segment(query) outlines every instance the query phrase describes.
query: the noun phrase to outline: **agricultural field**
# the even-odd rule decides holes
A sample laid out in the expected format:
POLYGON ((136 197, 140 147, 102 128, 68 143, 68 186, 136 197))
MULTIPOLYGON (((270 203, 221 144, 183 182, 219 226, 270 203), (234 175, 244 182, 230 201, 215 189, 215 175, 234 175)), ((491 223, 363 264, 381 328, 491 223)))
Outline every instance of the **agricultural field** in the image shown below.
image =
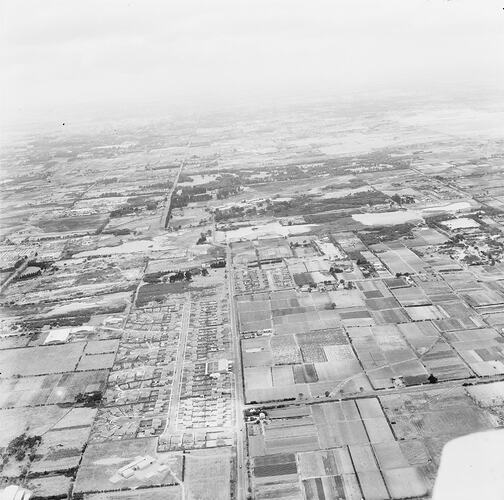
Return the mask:
POLYGON ((384 412, 392 423, 392 428, 398 439, 407 443, 423 443, 424 453, 431 459, 433 466, 430 474, 435 474, 435 468, 439 463, 440 455, 444 444, 451 439, 470 433, 494 428, 501 424, 494 413, 478 404, 478 399, 470 394, 478 394, 479 389, 459 387, 453 387, 446 389, 430 389, 402 395, 389 395, 380 397, 384 412))
POLYGON ((290 406, 262 407, 263 419, 251 418, 247 428, 255 498, 267 498, 273 494, 281 498, 375 498, 392 499, 424 497, 432 487, 443 444, 451 439, 471 432, 495 428, 502 423, 503 388, 501 381, 496 383, 440 390, 433 388, 396 395, 388 395, 377 398, 346 399, 338 402, 290 406))
POLYGON ((484 328, 484 319, 465 297, 439 276, 421 274, 415 277, 357 280, 353 289, 341 289, 306 293, 300 290, 268 291, 261 293, 237 295, 236 304, 240 330, 247 402, 297 399, 343 392, 394 387, 398 384, 415 385, 427 383, 429 376, 444 380, 501 373, 499 343, 500 335, 494 330, 484 328), (461 343, 462 339, 472 339, 480 343, 461 343), (467 332, 466 337, 457 337, 457 332, 467 332))
POLYGON ((250 296, 244 296, 237 304, 242 334, 241 345, 244 370, 246 397, 248 401, 265 401, 279 399, 288 399, 321 394, 332 390, 347 379, 351 379, 351 388, 369 385, 344 329, 340 325, 338 312, 327 307, 331 303, 329 294, 311 294, 299 295, 294 291, 290 291, 272 293, 263 297, 263 300, 248 300, 250 296))
POLYGON ((428 478, 429 461, 427 457, 423 460, 408 456, 401 442, 397 441, 378 398, 361 399, 286 408, 273 408, 265 411, 267 415, 264 420, 248 423, 249 452, 253 461, 252 472, 255 498, 267 498, 274 494, 279 498, 350 498, 399 498, 422 497, 428 492, 429 485, 428 478))

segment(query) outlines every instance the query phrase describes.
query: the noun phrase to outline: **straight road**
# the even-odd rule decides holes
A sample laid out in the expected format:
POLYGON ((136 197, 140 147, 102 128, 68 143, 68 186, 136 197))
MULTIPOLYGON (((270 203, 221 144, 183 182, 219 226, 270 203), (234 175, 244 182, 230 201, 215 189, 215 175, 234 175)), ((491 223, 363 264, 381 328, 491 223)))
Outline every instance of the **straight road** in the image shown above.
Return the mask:
POLYGON ((235 307, 234 294, 231 250, 226 246, 226 267, 228 279, 228 292, 229 296, 231 335, 234 358, 233 369, 235 402, 236 451, 237 463, 237 499, 241 500, 246 498, 248 489, 248 479, 247 460, 245 450, 245 428, 243 411, 245 407, 243 389, 243 372, 240 348, 239 333, 237 326, 237 316, 235 307))
POLYGON ((307 405, 347 400, 382 396, 392 394, 410 394, 424 392, 431 390, 441 391, 440 394, 429 399, 429 402, 434 402, 441 399, 446 395, 468 383, 472 385, 486 384, 491 382, 504 381, 504 375, 500 374, 498 375, 490 376, 480 380, 474 378, 470 379, 463 379, 444 381, 438 382, 434 384, 427 384, 395 388, 380 389, 367 391, 360 393, 350 393, 340 396, 318 397, 314 398, 310 397, 302 400, 269 402, 262 404, 248 404, 244 407, 250 409, 261 407, 266 409, 278 407, 307 405))
POLYGON ((28 266, 29 259, 26 259, 7 279, 1 286, 0 289, 0 294, 2 294, 4 290, 8 287, 10 283, 20 275, 28 266))
POLYGON ((162 229, 166 229, 168 226, 171 209, 172 198, 174 193, 177 188, 180 176, 186 163, 189 153, 193 138, 196 132, 196 127, 192 135, 189 139, 186 148, 184 156, 180 163, 178 171, 172 187, 166 198, 165 206, 163 212, 160 223, 162 229))
POLYGON ((170 396, 168 413, 166 425, 163 434, 167 434, 176 430, 177 414, 181 392, 181 384, 184 366, 184 362, 189 326, 191 303, 190 295, 187 293, 187 300, 184 305, 181 322, 181 329, 176 358, 176 363, 170 396))

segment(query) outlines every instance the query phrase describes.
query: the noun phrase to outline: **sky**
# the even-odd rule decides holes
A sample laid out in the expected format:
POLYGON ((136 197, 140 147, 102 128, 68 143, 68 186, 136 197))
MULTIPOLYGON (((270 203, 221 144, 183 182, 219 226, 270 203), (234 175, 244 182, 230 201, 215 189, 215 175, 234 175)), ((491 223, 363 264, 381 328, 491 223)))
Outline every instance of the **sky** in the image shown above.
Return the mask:
POLYGON ((77 121, 89 117, 143 114, 153 109, 164 110, 232 105, 236 103, 307 97, 342 96, 357 92, 367 93, 420 91, 426 93, 449 89, 475 88, 484 93, 504 87, 504 1, 492 0, 169 0, 0 0, 0 119, 2 128, 37 122, 77 121))

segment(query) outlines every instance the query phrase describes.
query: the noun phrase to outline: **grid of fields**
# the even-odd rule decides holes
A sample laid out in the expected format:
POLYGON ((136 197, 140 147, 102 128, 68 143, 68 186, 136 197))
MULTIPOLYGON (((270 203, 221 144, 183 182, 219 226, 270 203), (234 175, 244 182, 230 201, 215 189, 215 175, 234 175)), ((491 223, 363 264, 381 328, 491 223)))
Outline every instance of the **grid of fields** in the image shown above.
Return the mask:
POLYGON ((420 497, 428 492, 428 458, 422 463, 407 456, 401 443, 397 441, 377 398, 355 400, 317 404, 303 408, 297 407, 289 410, 271 409, 266 420, 248 425, 250 453, 253 458, 253 481, 256 498, 302 498, 315 499, 346 498, 350 499, 369 498, 383 499, 420 497))
POLYGON ((502 382, 449 390, 431 387, 422 391, 388 395, 377 398, 350 399, 334 402, 264 408, 265 418, 251 419, 247 427, 250 456, 252 460, 252 480, 255 498, 310 499, 319 500, 339 498, 354 499, 389 499, 420 498, 426 496, 433 485, 442 447, 448 440, 479 430, 493 429, 497 424, 495 413, 502 415, 504 402, 502 382))
POLYGON ((354 288, 307 292, 299 289, 276 290, 272 287, 259 292, 239 294, 236 298, 244 372, 246 401, 253 402, 300 399, 375 389, 391 388, 398 384, 407 386, 428 383, 430 377, 440 381, 504 373, 502 337, 496 329, 487 326, 480 307, 473 306, 469 298, 491 299, 502 295, 477 282, 464 284, 472 289, 460 294, 461 282, 449 274, 422 273, 408 278, 378 278, 356 281, 354 288))
POLYGON ((452 438, 500 426, 504 416, 502 382, 490 382, 504 375, 503 305, 504 280, 475 273, 429 255, 425 246, 446 244, 447 238, 435 230, 416 231, 414 241, 404 240, 365 246, 355 233, 331 234, 338 246, 316 243, 316 237, 290 237, 292 256, 285 253, 279 262, 266 264, 257 258, 263 241, 232 244, 235 301, 244 377, 245 401, 248 405, 247 434, 253 499, 385 499, 426 498, 432 491, 443 445, 452 438), (268 277, 268 266, 289 270, 294 285, 279 290, 268 277), (235 283, 249 275, 247 288, 235 283), (240 253, 241 260, 233 254, 237 248, 250 254, 240 253), (331 256, 320 256, 322 249, 331 252, 331 256))

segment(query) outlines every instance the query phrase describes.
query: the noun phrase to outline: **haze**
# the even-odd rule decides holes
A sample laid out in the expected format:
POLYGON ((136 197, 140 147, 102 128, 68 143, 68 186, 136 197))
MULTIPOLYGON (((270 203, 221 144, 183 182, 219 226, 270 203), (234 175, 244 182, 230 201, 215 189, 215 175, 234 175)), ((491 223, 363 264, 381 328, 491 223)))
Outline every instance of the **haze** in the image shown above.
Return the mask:
POLYGON ((184 107, 219 106, 245 102, 274 102, 278 99, 343 95, 356 92, 416 92, 431 93, 474 89, 482 95, 504 86, 504 46, 502 1, 364 0, 300 2, 218 0, 214 1, 80 1, 57 0, 51 2, 8 0, 2 2, 1 109, 3 129, 31 122, 49 123, 76 122, 85 118, 104 116, 132 116, 184 107))

